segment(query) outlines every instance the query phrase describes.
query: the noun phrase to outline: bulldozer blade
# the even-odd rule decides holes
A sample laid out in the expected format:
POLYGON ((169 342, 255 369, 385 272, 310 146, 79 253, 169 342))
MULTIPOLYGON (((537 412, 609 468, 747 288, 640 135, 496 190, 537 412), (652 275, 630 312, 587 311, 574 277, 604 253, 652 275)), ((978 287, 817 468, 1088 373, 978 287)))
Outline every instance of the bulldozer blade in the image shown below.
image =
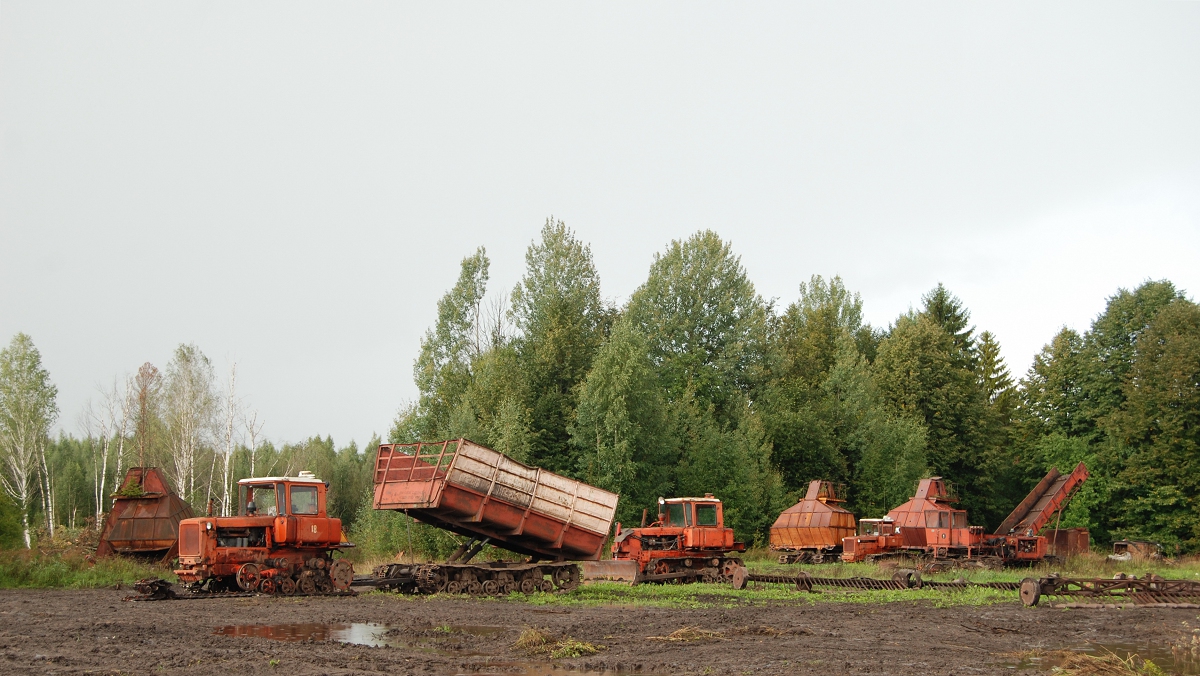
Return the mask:
POLYGON ((632 585, 638 582, 638 566, 636 562, 631 560, 601 560, 599 561, 588 561, 582 562, 582 574, 584 583, 601 581, 620 582, 632 585))

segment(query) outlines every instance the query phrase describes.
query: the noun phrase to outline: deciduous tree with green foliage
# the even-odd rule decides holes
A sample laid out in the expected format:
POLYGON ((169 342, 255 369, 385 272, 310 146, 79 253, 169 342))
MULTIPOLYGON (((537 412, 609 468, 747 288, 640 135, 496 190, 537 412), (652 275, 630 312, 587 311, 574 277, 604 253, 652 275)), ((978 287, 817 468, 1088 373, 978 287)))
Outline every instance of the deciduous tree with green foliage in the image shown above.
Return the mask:
MULTIPOLYGON (((41 361, 41 356, 29 335, 18 333, 6 348, 0 351, 0 466, 0 485, 20 510, 23 540, 26 548, 30 548, 32 543, 29 517, 38 489, 52 493, 52 483, 46 462, 46 452, 50 430, 59 413, 56 401, 57 391, 41 361), (39 478, 46 472, 44 483, 39 486, 39 478)), ((44 505, 53 525, 52 501, 44 505)))

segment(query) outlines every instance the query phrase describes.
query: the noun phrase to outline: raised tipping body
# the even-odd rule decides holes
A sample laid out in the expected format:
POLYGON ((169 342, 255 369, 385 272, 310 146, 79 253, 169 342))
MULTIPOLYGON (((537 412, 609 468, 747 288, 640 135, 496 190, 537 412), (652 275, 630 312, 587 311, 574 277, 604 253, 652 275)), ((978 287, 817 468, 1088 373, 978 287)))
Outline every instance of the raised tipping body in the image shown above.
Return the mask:
POLYGON ((549 560, 597 560, 614 519, 618 495, 542 469, 528 466, 465 438, 434 443, 385 444, 378 447, 374 478, 374 509, 403 510, 416 519, 470 538, 489 539, 489 543, 515 552, 549 560))

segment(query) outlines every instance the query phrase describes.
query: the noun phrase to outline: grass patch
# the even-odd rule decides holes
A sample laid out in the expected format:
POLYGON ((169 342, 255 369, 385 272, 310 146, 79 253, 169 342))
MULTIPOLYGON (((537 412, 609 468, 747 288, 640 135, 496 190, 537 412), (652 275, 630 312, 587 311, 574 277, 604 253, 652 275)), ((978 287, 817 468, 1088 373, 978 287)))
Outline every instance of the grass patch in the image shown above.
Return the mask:
POLYGON ((1111 653, 1105 655, 1097 656, 1066 651, 1061 651, 1051 656, 1059 663, 1053 669, 1053 673, 1068 676, 1167 676, 1165 672, 1152 661, 1142 659, 1135 655, 1123 658, 1111 653))
POLYGON ((523 631, 518 639, 514 644, 513 648, 530 656, 547 656, 553 659, 566 659, 590 656, 606 649, 606 646, 580 641, 568 636, 558 637, 546 630, 528 628, 523 631))
POLYGON ((542 606, 588 606, 621 605, 635 607, 692 608, 733 607, 746 605, 848 603, 870 604, 923 601, 936 607, 979 606, 1018 601, 1015 592, 975 587, 951 591, 941 591, 929 589, 898 590, 797 592, 792 586, 776 584, 752 586, 742 590, 734 590, 731 585, 702 583, 629 586, 615 583, 600 582, 584 585, 568 593, 539 593, 528 596, 513 594, 507 599, 542 606))
POLYGON ((176 578, 170 571, 162 567, 149 565, 140 561, 119 557, 107 557, 92 564, 83 556, 59 556, 41 553, 36 550, 0 551, 0 588, 107 588, 119 585, 129 586, 141 578, 158 577, 174 582, 176 578))

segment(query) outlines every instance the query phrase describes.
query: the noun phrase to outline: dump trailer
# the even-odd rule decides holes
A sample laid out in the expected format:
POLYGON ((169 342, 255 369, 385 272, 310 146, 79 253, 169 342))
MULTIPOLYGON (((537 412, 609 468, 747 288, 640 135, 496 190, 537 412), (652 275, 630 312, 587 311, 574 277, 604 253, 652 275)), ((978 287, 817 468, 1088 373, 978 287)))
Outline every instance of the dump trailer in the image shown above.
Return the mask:
POLYGON ((177 556, 179 522, 194 516, 193 509, 174 492, 162 471, 156 467, 134 467, 129 469, 118 491, 112 495, 113 505, 104 521, 96 554, 97 558, 117 554, 157 559, 166 565, 177 556))
POLYGON ((779 553, 779 564, 804 563, 820 563, 840 555, 844 538, 856 535, 856 522, 852 513, 842 507, 844 489, 828 481, 814 480, 809 485, 805 498, 782 512, 770 529, 770 549, 779 553))
POLYGON ((599 560, 615 515, 619 495, 539 468, 528 466, 482 445, 463 438, 430 443, 384 444, 378 447, 375 460, 373 508, 402 511, 421 522, 456 533, 464 538, 462 545, 445 563, 389 564, 377 567, 372 574, 376 586, 417 593, 449 592, 485 595, 569 589, 579 584, 582 575, 577 561, 599 560), (473 557, 487 544, 529 557, 522 563, 491 562, 471 563, 473 557))
POLYGON ((700 498, 659 498, 657 520, 646 526, 646 513, 641 527, 625 529, 619 524, 611 549, 611 560, 584 562, 584 577, 589 580, 607 580, 635 584, 645 582, 729 582, 744 565, 740 559, 729 554, 746 551, 745 543, 735 541, 733 529, 724 526, 722 502, 709 493, 700 498))
POLYGON ((343 538, 340 519, 329 517, 326 508, 327 484, 308 472, 300 472, 298 477, 261 477, 239 480, 238 516, 209 516, 182 520, 179 526, 179 569, 174 572, 190 591, 226 592, 238 590, 271 594, 326 594, 348 591, 354 579, 352 564, 344 558, 333 558, 332 553, 354 546, 343 538))

